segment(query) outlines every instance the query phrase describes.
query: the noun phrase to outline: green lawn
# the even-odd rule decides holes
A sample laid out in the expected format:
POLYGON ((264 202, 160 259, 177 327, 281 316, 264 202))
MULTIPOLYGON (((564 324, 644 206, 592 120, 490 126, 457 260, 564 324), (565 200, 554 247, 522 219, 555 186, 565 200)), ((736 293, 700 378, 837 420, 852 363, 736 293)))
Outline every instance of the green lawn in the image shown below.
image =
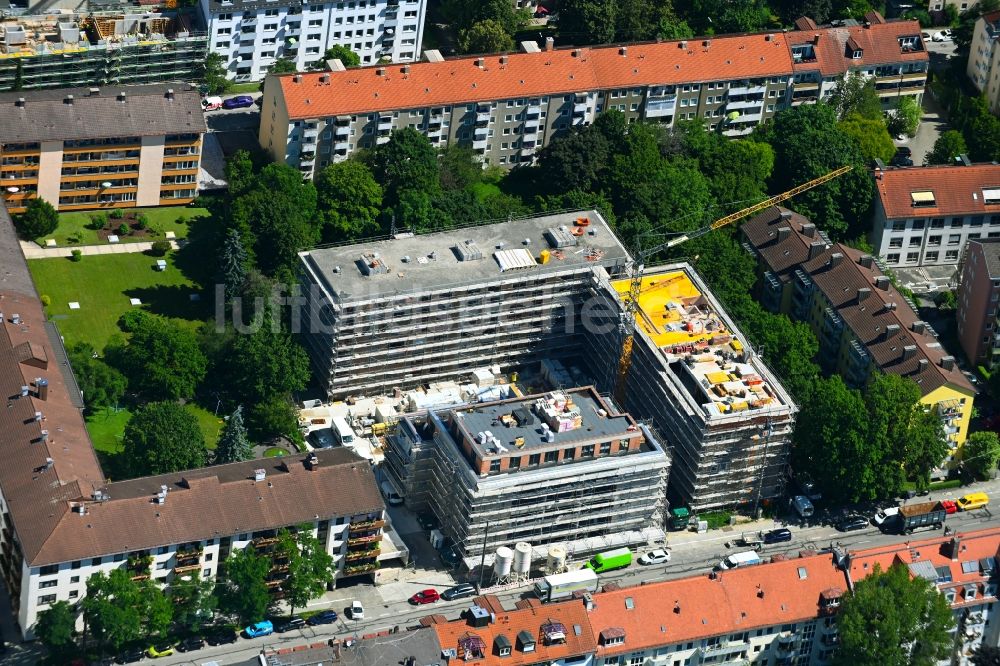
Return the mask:
POLYGON ((102 350, 113 335, 121 333, 116 323, 121 315, 131 308, 130 298, 139 298, 147 311, 187 323, 193 327, 209 315, 211 294, 203 294, 201 302, 192 302, 189 294, 200 290, 176 267, 178 252, 170 252, 165 258, 169 267, 163 272, 154 269, 157 258, 142 253, 84 256, 77 263, 67 258, 49 258, 28 261, 39 294, 48 296, 51 300, 46 313, 58 326, 67 347, 81 341, 88 342, 97 350, 102 350), (79 310, 69 310, 69 302, 79 302, 79 310))
MULTIPOLYGON (((185 238, 188 234, 188 224, 178 223, 178 218, 185 217, 190 220, 209 216, 209 211, 204 208, 181 206, 166 206, 162 207, 125 209, 128 212, 144 213, 149 220, 150 230, 157 232, 151 235, 121 237, 120 242, 144 242, 164 238, 166 232, 174 231, 176 238, 185 238)), ((87 228, 92 215, 100 211, 61 212, 59 225, 54 233, 38 240, 39 244, 44 246, 46 239, 54 239, 59 246, 75 245, 106 244, 105 240, 100 239, 97 231, 87 228)), ((112 226, 117 226, 116 220, 111 219, 112 226)))
POLYGON ((260 82, 249 82, 245 83, 237 83, 232 85, 230 90, 226 94, 244 94, 260 92, 260 82))

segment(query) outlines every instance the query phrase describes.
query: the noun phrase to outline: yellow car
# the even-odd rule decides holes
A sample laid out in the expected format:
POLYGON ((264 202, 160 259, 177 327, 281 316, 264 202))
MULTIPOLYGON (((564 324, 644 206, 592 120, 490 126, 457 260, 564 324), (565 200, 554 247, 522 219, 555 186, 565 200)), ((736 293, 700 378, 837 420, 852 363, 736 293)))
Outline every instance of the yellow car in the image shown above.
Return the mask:
POLYGON ((153 658, 157 658, 170 656, 174 654, 174 650, 172 646, 167 646, 161 649, 158 649, 154 646, 150 646, 146 653, 148 657, 153 658))
POLYGON ((961 497, 957 502, 959 509, 963 511, 969 511, 987 506, 989 502, 989 498, 987 494, 982 492, 976 492, 961 497))

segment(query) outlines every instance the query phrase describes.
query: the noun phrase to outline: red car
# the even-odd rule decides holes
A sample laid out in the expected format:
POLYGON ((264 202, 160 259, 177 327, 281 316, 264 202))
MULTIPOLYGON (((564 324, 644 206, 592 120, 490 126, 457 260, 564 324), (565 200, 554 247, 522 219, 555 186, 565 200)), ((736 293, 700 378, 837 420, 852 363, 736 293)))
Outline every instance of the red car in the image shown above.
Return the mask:
POLYGON ((946 510, 946 514, 952 514, 957 512, 958 508, 957 503, 953 500, 942 500, 940 503, 945 510, 946 510))
POLYGON ((410 603, 417 605, 422 605, 437 602, 440 598, 439 593, 434 589, 426 589, 417 593, 410 598, 410 603))

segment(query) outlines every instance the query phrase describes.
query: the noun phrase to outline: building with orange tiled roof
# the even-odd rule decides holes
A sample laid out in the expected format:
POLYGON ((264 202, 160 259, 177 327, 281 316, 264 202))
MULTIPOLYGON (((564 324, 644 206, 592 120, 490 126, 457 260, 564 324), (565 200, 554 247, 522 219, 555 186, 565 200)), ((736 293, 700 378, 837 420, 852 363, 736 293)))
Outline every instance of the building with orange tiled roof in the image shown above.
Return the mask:
POLYGON ((951 447, 958 448, 966 439, 975 391, 928 324, 920 320, 912 305, 891 283, 874 257, 841 244, 829 244, 808 220, 778 207, 773 207, 747 220, 741 230, 747 246, 756 256, 760 265, 759 298, 764 306, 808 323, 820 342, 820 359, 828 370, 838 372, 850 385, 861 386, 875 369, 907 377, 920 387, 923 403, 938 412, 951 447))
POLYGON ((470 147, 490 163, 509 167, 532 162, 538 149, 574 126, 587 124, 605 110, 620 110, 630 121, 642 119, 670 126, 677 120, 702 119, 728 136, 744 136, 784 107, 828 96, 838 78, 849 72, 875 78, 880 97, 887 106, 902 94, 921 98, 928 62, 917 21, 886 21, 875 12, 864 24, 851 21, 838 26, 818 27, 806 18, 799 31, 717 36, 669 42, 555 49, 550 38, 542 50, 533 42, 524 42, 519 53, 445 59, 436 51, 425 52, 424 62, 267 77, 258 141, 274 160, 296 166, 307 178, 326 165, 345 159, 355 151, 385 143, 394 129, 411 127, 425 134, 437 146, 458 144, 470 147))

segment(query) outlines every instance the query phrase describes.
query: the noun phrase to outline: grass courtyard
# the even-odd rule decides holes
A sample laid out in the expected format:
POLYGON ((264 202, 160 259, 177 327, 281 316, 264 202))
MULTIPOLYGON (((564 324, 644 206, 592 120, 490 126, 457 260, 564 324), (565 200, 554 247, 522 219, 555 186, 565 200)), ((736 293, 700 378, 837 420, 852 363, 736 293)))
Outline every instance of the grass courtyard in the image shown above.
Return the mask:
MULTIPOLYGON (((190 221, 208 217, 211 213, 205 208, 182 206, 166 206, 162 207, 127 209, 127 211, 145 214, 149 221, 149 228, 153 233, 149 235, 120 237, 120 242, 146 242, 158 239, 163 239, 167 231, 172 231, 178 239, 187 237, 190 223, 179 223, 178 219, 183 217, 190 221)), ((54 233, 39 239, 39 244, 44 245, 46 240, 53 239, 58 246, 103 244, 107 242, 99 237, 98 231, 88 228, 92 215, 101 211, 82 211, 59 213, 59 225, 54 233)), ((111 219, 112 226, 117 226, 116 220, 111 219)))

